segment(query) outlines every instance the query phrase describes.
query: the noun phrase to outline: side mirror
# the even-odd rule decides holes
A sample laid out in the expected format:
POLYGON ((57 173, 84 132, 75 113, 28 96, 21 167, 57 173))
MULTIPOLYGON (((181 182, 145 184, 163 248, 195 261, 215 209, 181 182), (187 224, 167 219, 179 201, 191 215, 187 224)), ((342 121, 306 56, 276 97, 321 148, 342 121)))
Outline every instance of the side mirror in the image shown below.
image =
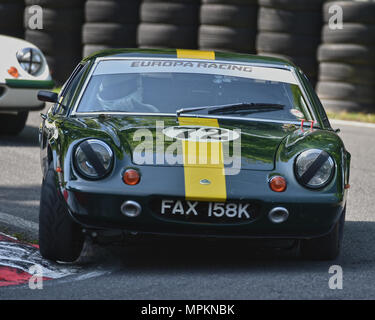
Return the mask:
POLYGON ((54 92, 48 91, 39 91, 37 96, 40 101, 55 103, 58 101, 58 94, 54 92))

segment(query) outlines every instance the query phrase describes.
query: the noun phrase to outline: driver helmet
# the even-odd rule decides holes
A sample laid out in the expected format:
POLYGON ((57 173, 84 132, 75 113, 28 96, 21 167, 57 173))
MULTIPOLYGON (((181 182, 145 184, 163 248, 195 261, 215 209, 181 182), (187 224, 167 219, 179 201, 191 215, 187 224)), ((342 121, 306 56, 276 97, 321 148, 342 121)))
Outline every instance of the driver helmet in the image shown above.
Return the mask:
POLYGON ((134 106, 132 100, 134 99, 139 100, 140 96, 140 87, 139 82, 140 78, 138 74, 114 74, 104 76, 99 86, 97 98, 100 103, 105 110, 113 110, 130 111, 134 109, 134 106))

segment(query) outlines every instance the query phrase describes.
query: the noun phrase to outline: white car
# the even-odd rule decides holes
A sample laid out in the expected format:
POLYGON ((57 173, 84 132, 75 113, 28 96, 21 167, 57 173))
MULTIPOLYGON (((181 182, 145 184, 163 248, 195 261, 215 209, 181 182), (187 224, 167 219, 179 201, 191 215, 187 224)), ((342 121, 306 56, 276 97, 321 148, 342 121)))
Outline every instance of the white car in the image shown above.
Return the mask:
POLYGON ((8 36, 0 35, 0 130, 0 134, 17 134, 24 128, 29 111, 36 110, 40 110, 44 108, 44 104, 37 99, 37 94, 40 89, 51 89, 54 85, 47 62, 42 52, 34 45, 24 40, 8 36))

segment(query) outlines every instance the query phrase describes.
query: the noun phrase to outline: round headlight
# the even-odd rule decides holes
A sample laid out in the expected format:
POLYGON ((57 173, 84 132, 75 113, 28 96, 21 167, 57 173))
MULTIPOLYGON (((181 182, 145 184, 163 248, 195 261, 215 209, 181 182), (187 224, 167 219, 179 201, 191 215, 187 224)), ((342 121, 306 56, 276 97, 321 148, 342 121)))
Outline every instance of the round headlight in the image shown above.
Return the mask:
POLYGON ((316 149, 311 149, 301 153, 297 158, 295 164, 295 171, 297 179, 301 184, 309 188, 321 188, 328 184, 333 176, 334 170, 334 162, 331 156, 326 152, 322 150, 316 149))
POLYGON ((23 69, 27 72, 32 75, 36 75, 41 69, 43 63, 43 59, 42 54, 38 49, 34 48, 26 48, 19 50, 16 55, 19 63, 23 69))
POLYGON ((109 173, 111 169, 113 160, 113 153, 111 149, 107 144, 100 140, 93 139, 89 139, 82 142, 77 146, 75 153, 75 157, 74 162, 76 168, 82 176, 91 179, 97 179, 102 178, 109 173))

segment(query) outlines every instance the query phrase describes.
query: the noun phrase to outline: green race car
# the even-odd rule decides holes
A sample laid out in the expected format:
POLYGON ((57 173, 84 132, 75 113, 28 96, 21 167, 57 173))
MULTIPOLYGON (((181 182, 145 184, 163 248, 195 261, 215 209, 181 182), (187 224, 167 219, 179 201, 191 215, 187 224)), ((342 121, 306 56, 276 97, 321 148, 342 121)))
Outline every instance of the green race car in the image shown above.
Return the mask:
POLYGON ((43 176, 39 223, 39 243, 42 257, 60 261, 74 261, 80 256, 86 234, 95 238, 100 234, 152 234, 190 236, 294 240, 303 257, 311 259, 335 259, 339 253, 342 239, 349 177, 350 157, 341 139, 331 127, 323 107, 302 71, 294 65, 279 59, 250 55, 188 50, 115 49, 103 51, 86 58, 77 66, 59 94, 43 91, 38 94, 40 100, 53 103, 40 126, 41 161, 43 176))

